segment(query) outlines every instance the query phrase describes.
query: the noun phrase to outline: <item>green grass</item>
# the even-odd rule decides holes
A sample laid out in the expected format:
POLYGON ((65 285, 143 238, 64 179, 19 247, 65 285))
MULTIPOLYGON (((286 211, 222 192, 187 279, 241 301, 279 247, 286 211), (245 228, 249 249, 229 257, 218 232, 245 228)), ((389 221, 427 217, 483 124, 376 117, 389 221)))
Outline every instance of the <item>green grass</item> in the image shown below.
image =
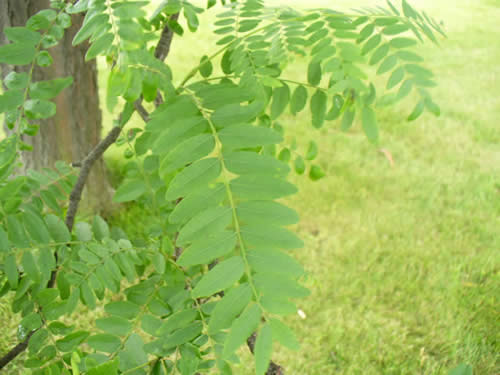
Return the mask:
MULTIPOLYGON (((500 27, 500 7, 497 1, 461 0, 454 2, 423 0, 415 4, 444 21, 449 39, 441 41, 440 49, 428 44, 421 48, 427 64, 436 74, 439 85, 432 93, 443 111, 439 119, 427 114, 414 123, 406 123, 405 118, 411 111, 413 103, 410 99, 393 109, 379 111, 380 145, 374 147, 364 138, 359 123, 348 133, 339 132, 339 123, 330 123, 318 132, 311 127, 308 116, 287 117, 281 121, 290 139, 295 136, 302 152, 309 139, 317 139, 320 149, 319 162, 327 172, 327 177, 314 184, 304 177, 293 177, 301 191, 287 202, 297 209, 302 219, 296 229, 305 242, 305 248, 293 253, 306 267, 308 275, 304 282, 312 291, 311 297, 297 302, 307 318, 291 317, 289 321, 303 345, 299 353, 276 348, 275 361, 284 365, 288 374, 316 375, 321 374, 446 374, 449 369, 463 362, 473 365, 475 375, 500 374, 500 303, 500 127, 500 27), (395 161, 393 168, 379 149, 387 149, 395 161)), ((208 38, 209 25, 204 25, 198 34, 174 41, 169 62, 178 81, 183 77, 191 63, 212 50, 213 40, 208 38)), ((120 149, 112 149, 106 160, 118 174, 123 162, 120 149)), ((305 80, 305 67, 300 61, 287 72, 296 80, 305 80)), ((346 9, 355 5, 380 3, 366 0, 341 0, 333 5, 346 9)), ((245 375, 253 373, 246 353, 243 364, 235 373, 245 375)), ((138 209, 128 215, 124 213, 118 221, 137 224, 138 209)), ((331 5, 331 1, 294 1, 293 4, 331 5)), ((0 320, 8 314, 0 308, 0 320)), ((104 116, 109 126, 110 113, 104 116)))

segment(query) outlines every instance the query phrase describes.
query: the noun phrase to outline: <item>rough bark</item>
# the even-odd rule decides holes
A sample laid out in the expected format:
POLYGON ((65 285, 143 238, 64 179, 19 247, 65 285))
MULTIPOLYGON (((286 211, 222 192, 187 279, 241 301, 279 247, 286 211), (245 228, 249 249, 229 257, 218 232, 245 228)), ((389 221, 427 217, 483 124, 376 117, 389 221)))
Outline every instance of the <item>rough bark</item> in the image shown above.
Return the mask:
MULTIPOLYGON (((33 75, 33 81, 46 80, 63 77, 72 76, 74 81, 72 86, 64 90, 54 99, 57 106, 57 115, 47 120, 37 121, 40 126, 39 133, 34 137, 26 136, 23 140, 33 146, 33 151, 23 153, 21 158, 24 164, 22 173, 29 169, 39 169, 43 167, 52 167, 57 160, 63 160, 67 162, 80 162, 100 140, 102 119, 99 103, 97 80, 97 69, 95 60, 85 63, 84 57, 88 46, 87 42, 73 48, 71 43, 74 36, 82 24, 83 15, 77 14, 72 16, 72 26, 66 31, 65 35, 58 45, 48 50, 54 61, 50 67, 43 68, 35 67, 33 75)), ((23 26, 31 15, 36 14, 39 10, 49 8, 50 0, 0 0, 0 44, 7 43, 5 35, 2 31, 4 27, 15 26, 23 26)), ((105 211, 109 208, 111 189, 103 159, 96 161, 90 174, 84 201, 86 206, 105 211)), ((1 64, 2 78, 14 69, 18 71, 28 71, 30 66, 13 67, 1 64)))

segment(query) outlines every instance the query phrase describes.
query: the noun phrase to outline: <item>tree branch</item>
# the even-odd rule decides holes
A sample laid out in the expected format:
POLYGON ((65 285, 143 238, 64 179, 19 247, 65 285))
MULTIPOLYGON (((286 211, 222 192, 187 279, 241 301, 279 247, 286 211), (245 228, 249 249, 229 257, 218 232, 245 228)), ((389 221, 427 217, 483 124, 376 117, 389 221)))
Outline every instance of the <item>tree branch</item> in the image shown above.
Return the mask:
POLYGON ((25 339, 25 340, 18 344, 2 357, 0 359, 0 370, 2 369, 9 363, 13 360, 28 347, 28 343, 31 337, 35 332, 35 330, 31 331, 25 339))
POLYGON ((121 127, 113 127, 106 137, 100 141, 90 153, 83 160, 78 179, 70 195, 69 206, 66 216, 65 222, 68 229, 71 233, 73 227, 76 213, 78 209, 78 206, 81 200, 82 192, 94 162, 100 158, 103 154, 117 139, 121 131, 121 127))
MULTIPOLYGON (((158 43, 155 50, 155 57, 163 62, 170 52, 170 48, 173 37, 173 31, 166 24, 163 29, 158 43)), ((176 13, 171 16, 169 20, 177 21, 180 13, 176 13)))
MULTIPOLYGON (((163 62, 169 54, 174 32, 169 28, 168 23, 164 26, 160 38, 155 50, 155 57, 163 62)), ((163 99, 159 91, 155 100, 155 106, 157 107, 163 103, 163 99)), ((180 13, 176 13, 171 16, 169 20, 177 21, 180 13)))

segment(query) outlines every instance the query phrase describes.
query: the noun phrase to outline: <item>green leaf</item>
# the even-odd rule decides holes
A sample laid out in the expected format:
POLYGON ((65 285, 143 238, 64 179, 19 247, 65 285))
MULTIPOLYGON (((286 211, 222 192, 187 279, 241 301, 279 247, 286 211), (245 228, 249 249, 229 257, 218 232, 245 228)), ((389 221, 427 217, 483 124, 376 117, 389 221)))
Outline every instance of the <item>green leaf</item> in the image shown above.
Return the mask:
POLYGON ((48 331, 45 329, 40 329, 33 334, 28 343, 28 347, 30 354, 34 354, 40 351, 44 345, 48 337, 48 331))
POLYGON ((223 184, 217 184, 213 186, 190 195, 181 200, 181 202, 177 204, 173 212, 169 217, 169 221, 172 223, 183 223, 185 222, 197 214, 201 210, 218 205, 226 198, 226 192, 223 184))
POLYGON ((39 292, 36 296, 36 300, 42 307, 49 304, 55 300, 59 295, 59 293, 58 289, 51 288, 47 288, 39 292))
POLYGON ((308 66, 307 78, 310 85, 317 86, 320 82, 322 77, 322 73, 321 66, 319 62, 311 62, 308 66))
POLYGON ((100 241, 106 238, 110 237, 110 233, 108 224, 100 217, 101 216, 95 215, 92 224, 92 230, 96 239, 100 241))
POLYGON ((283 112, 287 106, 290 100, 290 90, 288 85, 284 84, 280 87, 276 88, 273 92, 273 100, 271 106, 271 119, 273 120, 279 117, 283 112))
POLYGON ((325 118, 325 119, 330 121, 335 120, 340 116, 344 104, 344 100, 341 95, 336 95, 333 97, 333 101, 332 106, 330 110, 327 114, 325 118))
POLYGON ((321 128, 325 120, 327 101, 327 96, 323 90, 318 89, 311 99, 310 105, 310 109, 312 114, 312 123, 315 128, 321 128))
POLYGON ((221 143, 222 143, 224 150, 228 150, 246 148, 254 147, 272 144, 280 143, 283 139, 281 135, 272 129, 260 126, 244 125, 235 125, 222 129, 218 134, 221 143))
POLYGON ((24 328, 26 332, 30 332, 37 329, 41 327, 42 323, 42 319, 38 313, 33 312, 23 318, 19 324, 24 328))
POLYGON ((342 131, 346 131, 350 129, 353 123, 355 115, 355 110, 353 109, 349 109, 349 108, 345 110, 344 115, 342 119, 341 128, 342 131))
POLYGON ((71 236, 64 222, 58 217, 54 215, 50 214, 45 216, 45 222, 49 231, 50 235, 54 241, 59 243, 63 243, 71 241, 71 236))
POLYGON ((372 108, 365 106, 362 111, 362 121, 363 129, 367 137, 371 142, 376 143, 378 139, 378 128, 375 113, 372 108))
POLYGON ((39 52, 36 58, 36 62, 38 66, 43 67, 47 67, 51 66, 53 62, 53 58, 52 57, 48 51, 43 51, 39 52))
POLYGON ((239 256, 235 256, 226 260, 225 260, 218 264, 201 278, 201 280, 197 283, 195 288, 191 291, 192 298, 208 297, 232 285, 241 278, 244 272, 244 264, 243 259, 239 256))
POLYGON ((307 296, 311 293, 308 289, 300 285, 294 280, 287 277, 282 274, 278 275, 273 273, 256 273, 253 277, 253 279, 256 289, 265 295, 269 296, 273 296, 281 298, 302 298, 307 296))
POLYGON ((364 45, 361 52, 363 56, 367 54, 379 45, 382 40, 382 38, 380 34, 376 34, 367 41, 364 45))
POLYGON ((316 165, 312 165, 310 170, 309 173, 309 177, 312 181, 316 181, 322 178, 326 175, 324 171, 322 170, 320 166, 316 165))
POLYGON ((391 55, 386 58, 380 65, 377 71, 377 75, 383 74, 393 69, 396 65, 398 61, 397 55, 391 55))
POLYGON ((120 339, 116 336, 109 334, 97 334, 92 336, 87 339, 87 344, 92 348, 96 350, 108 353, 112 353, 116 351, 120 347, 121 343, 120 339))
POLYGON ((25 43, 17 42, 0 46, 0 63, 12 65, 26 65, 31 63, 34 59, 36 54, 36 50, 34 46, 30 43, 25 43))
POLYGON ((25 251, 23 254, 21 262, 24 271, 27 275, 29 277, 35 282, 41 281, 40 280, 40 273, 37 266, 36 265, 35 260, 32 253, 29 251, 25 251))
POLYGON ((236 244, 236 236, 234 232, 221 232, 207 238, 202 238, 192 243, 191 246, 184 250, 178 260, 178 265, 185 267, 201 264, 206 264, 215 259, 230 253, 234 248, 236 244))
POLYGON ((397 52, 398 57, 402 60, 408 61, 411 62, 421 62, 425 60, 420 56, 418 55, 413 52, 405 50, 401 50, 397 52))
POLYGON ((423 99, 419 101, 412 112, 406 120, 410 122, 416 120, 423 112, 425 108, 425 99, 424 101, 423 99))
POLYGON ((304 244, 295 234, 286 229, 272 225, 262 223, 260 224, 255 224, 242 226, 241 231, 241 235, 245 242, 256 247, 266 247, 266 246, 278 248, 289 249, 301 248, 304 244))
POLYGON ((418 15, 412 7, 408 4, 406 0, 403 0, 402 3, 403 13, 406 17, 416 19, 418 18, 418 15))
POLYGON ((298 85, 294 91, 294 92, 291 99, 290 106, 290 110, 293 115, 297 114, 298 113, 303 110, 307 102, 308 97, 308 93, 307 89, 303 86, 302 85, 298 85))
POLYGON ((95 309, 96 305, 96 301, 94 293, 91 289, 87 281, 83 281, 80 285, 80 292, 81 298, 83 303, 91 309, 95 309))
POLYGON ((302 175, 305 171, 306 167, 304 160, 302 157, 302 156, 299 155, 295 158, 294 163, 294 167, 295 171, 298 175, 302 175))
POLYGON ((258 326, 261 318, 261 311, 257 304, 252 304, 235 320, 225 341, 223 352, 223 358, 230 358, 236 350, 240 347, 255 330, 258 326))
POLYGON ((298 223, 299 219, 298 215, 294 210, 275 201, 245 201, 239 203, 236 211, 239 221, 245 224, 273 223, 275 225, 290 225, 298 223))
POLYGON ((27 27, 33 30, 46 29, 50 29, 51 23, 55 20, 57 13, 52 9, 44 9, 29 18, 26 24, 27 27))
POLYGON ((397 99, 399 100, 407 96, 411 91, 413 87, 413 80, 411 79, 406 79, 408 80, 404 81, 402 85, 401 85, 397 95, 397 99))
POLYGON ((372 105, 376 98, 376 90, 374 85, 372 84, 374 83, 370 83, 369 92, 368 94, 363 96, 363 101, 365 105, 372 105))
MULTIPOLYGON (((183 124, 176 123, 168 129, 160 134, 159 135, 154 143, 152 148, 153 154, 165 155, 172 151, 176 146, 182 142, 186 142, 191 138, 200 135, 202 135, 207 128, 208 124, 205 119, 198 117, 184 119, 183 124)), ((163 125, 165 121, 162 117, 163 125)), ((151 121, 150 123, 147 125, 151 125, 151 121)))
POLYGON ((124 336, 130 332, 132 328, 132 324, 124 318, 116 316, 111 316, 113 317, 101 318, 96 320, 96 326, 100 329, 104 331, 115 335, 124 336))
POLYGON ((437 117, 441 116, 440 115, 440 107, 434 102, 429 98, 426 98, 425 101, 425 105, 428 110, 437 117))
POLYGON ((103 363, 98 365, 98 366, 90 368, 88 371, 88 375, 118 375, 118 361, 116 358, 115 360, 108 362, 103 363))
POLYGON ((0 95, 0 113, 6 112, 10 110, 16 109, 18 107, 22 104, 24 99, 24 95, 23 91, 19 90, 8 90, 2 95, 0 95))
POLYGON ((288 147, 287 149, 285 146, 280 152, 278 156, 278 159, 284 163, 288 163, 291 159, 291 152, 288 147))
POLYGON ((110 48, 114 40, 114 35, 110 33, 105 33, 95 40, 87 51, 85 57, 85 61, 88 61, 96 57, 110 48))
POLYGON ((403 79, 405 75, 405 70, 402 66, 394 70, 389 79, 386 87, 388 91, 400 83, 403 79))
POLYGON ((7 215, 7 232, 9 236, 10 241, 16 246, 22 248, 30 248, 30 243, 23 226, 15 215, 7 215))
POLYGON ((259 115, 261 114, 264 106, 264 102, 257 100, 250 104, 243 106, 239 104, 231 104, 225 105, 219 108, 212 114, 211 119, 216 126, 216 127, 221 128, 252 121, 259 115))
POLYGON ((186 343, 192 340, 201 334, 203 327, 203 322, 195 322, 190 325, 184 328, 179 329, 172 334, 167 337, 167 338, 163 343, 163 347, 166 349, 172 348, 186 343))
POLYGON ((56 346, 60 351, 65 352, 70 352, 86 339, 90 334, 86 331, 77 331, 67 335, 63 338, 56 341, 56 346))
POLYGON ((272 348, 272 329, 269 323, 266 323, 261 329, 257 336, 254 352, 255 357, 256 369, 256 375, 265 375, 268 369, 271 360, 272 348))
POLYGON ((382 31, 382 33, 386 35, 396 35, 405 32, 409 30, 409 26, 405 24, 394 24, 396 25, 392 25, 385 27, 382 31))
POLYGON ((41 81, 36 82, 31 85, 29 93, 32 99, 51 99, 55 97, 63 90, 68 87, 72 85, 73 81, 73 77, 65 77, 51 80, 41 81))
POLYGON ((263 179, 259 176, 241 176, 231 181, 231 188, 234 194, 240 199, 259 200, 271 200, 280 198, 297 193, 297 188, 287 181, 271 177, 263 179))
POLYGON ((0 226, 0 253, 5 252, 7 252, 10 248, 10 243, 8 239, 8 236, 4 229, 0 226))
POLYGON ((121 3, 116 3, 112 5, 114 15, 119 18, 124 19, 140 18, 146 16, 145 11, 141 8, 147 4, 147 2, 141 1, 137 2, 121 3))
POLYGON ((123 372, 127 370, 132 369, 143 364, 148 362, 148 358, 144 350, 144 344, 141 338, 138 334, 132 333, 125 343, 124 348, 118 355, 119 363, 119 369, 123 372))
POLYGON ((189 309, 180 311, 168 317, 161 325, 157 330, 157 335, 167 335, 180 328, 183 328, 187 326, 192 322, 198 317, 198 310, 194 308, 189 309))
POLYGON ((417 41, 413 39, 404 37, 397 37, 390 40, 390 46, 393 48, 406 48, 411 47, 417 45, 417 41))
POLYGON ((12 71, 5 77, 3 82, 8 89, 15 90, 22 89, 26 88, 29 82, 29 76, 26 72, 22 72, 18 73, 14 71, 12 71))
POLYGON ((290 349, 295 350, 300 350, 300 345, 295 336, 288 326, 287 326, 280 321, 272 317, 269 322, 272 328, 272 332, 273 340, 275 339, 283 345, 290 349))
POLYGON ((184 225, 180 231, 176 242, 178 245, 183 246, 191 242, 197 238, 205 238, 210 235, 223 231, 232 221, 232 211, 230 207, 222 206, 211 208, 201 212, 184 225))
POLYGON ((218 301, 212 313, 211 312, 208 328, 208 333, 212 335, 223 329, 228 328, 234 320, 246 307, 250 303, 252 296, 252 290, 248 283, 244 283, 226 293, 222 299, 218 301))
POLYGON ((8 281, 12 288, 12 289, 16 289, 18 285, 19 274, 18 271, 15 256, 13 255, 9 255, 5 258, 4 265, 4 270, 7 276, 8 281))
POLYGON ((34 241, 39 244, 46 244, 50 242, 50 237, 49 233, 45 224, 41 218, 30 211, 25 211, 23 215, 24 222, 26 230, 34 241))
POLYGON ((212 151, 215 146, 215 142, 213 136, 208 134, 201 134, 188 139, 180 143, 163 158, 160 165, 160 175, 163 176, 167 174, 207 155, 212 151))
POLYGON ((230 49, 226 49, 226 50, 223 55, 221 61, 221 68, 224 74, 228 75, 232 73, 231 60, 232 55, 233 51, 230 49))
POLYGON ((6 27, 3 31, 9 40, 14 43, 19 43, 24 44, 22 43, 30 44, 35 47, 41 40, 41 37, 40 33, 29 29, 25 27, 6 27))
POLYGON ((213 66, 207 55, 204 55, 201 59, 200 63, 200 67, 199 70, 201 75, 205 78, 207 78, 212 74, 213 70, 213 66))
POLYGON ((117 190, 112 200, 117 203, 132 201, 137 199, 145 193, 147 189, 146 183, 142 180, 129 180, 122 184, 117 190))
POLYGON ((169 185, 165 198, 168 200, 173 200, 183 196, 186 196, 200 190, 201 189, 208 185, 208 183, 216 179, 220 175, 221 167, 219 159, 215 158, 207 158, 195 162, 176 175, 169 185))
POLYGON ((288 275, 290 277, 301 277, 305 272, 302 265, 288 255, 281 251, 262 247, 247 252, 247 256, 248 262, 254 272, 267 273, 272 273, 288 275))
POLYGON ((127 301, 115 301, 117 302, 112 302, 105 305, 104 308, 108 314, 113 315, 127 319, 133 319, 139 314, 140 310, 139 306, 131 302, 127 301))
POLYGON ((282 161, 283 159, 278 160, 272 156, 259 154, 255 152, 247 151, 241 151, 239 152, 233 152, 228 154, 224 154, 224 160, 226 168, 231 172, 240 175, 260 175, 285 176, 290 172, 290 167, 282 161))
POLYGON ((390 49, 390 44, 386 43, 377 48, 373 54, 369 62, 370 65, 375 65, 379 63, 388 53, 390 49))
POLYGON ((314 140, 311 140, 309 143, 307 151, 306 156, 305 155, 306 160, 313 160, 317 157, 318 153, 318 149, 317 144, 314 140))
POLYGON ((96 13, 90 18, 85 18, 84 24, 77 33, 73 39, 72 44, 74 46, 78 45, 93 35, 93 33, 97 31, 101 28, 103 24, 107 24, 109 20, 109 15, 101 13, 96 13))
POLYGON ((46 100, 40 99, 32 99, 28 100, 24 103, 24 107, 27 117, 35 119, 45 119, 54 116, 56 113, 56 107, 55 103, 46 100))

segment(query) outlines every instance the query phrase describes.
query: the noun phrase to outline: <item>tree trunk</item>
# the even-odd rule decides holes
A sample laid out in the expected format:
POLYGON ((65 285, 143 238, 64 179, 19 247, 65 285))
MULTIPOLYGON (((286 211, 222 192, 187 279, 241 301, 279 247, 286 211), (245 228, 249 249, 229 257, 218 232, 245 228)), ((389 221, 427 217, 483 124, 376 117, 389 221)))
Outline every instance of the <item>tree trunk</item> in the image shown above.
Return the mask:
MULTIPOLYGON (((86 42, 75 47, 71 44, 74 36, 81 26, 84 16, 76 13, 72 18, 72 26, 66 30, 63 38, 58 45, 49 49, 54 63, 49 67, 35 67, 33 74, 33 81, 37 81, 72 76, 74 81, 72 86, 62 91, 54 100, 57 106, 57 115, 51 118, 38 121, 40 128, 38 134, 34 137, 25 136, 23 141, 33 146, 33 152, 22 152, 23 172, 29 169, 39 169, 45 167, 53 167, 56 160, 63 160, 69 163, 81 161, 100 140, 102 118, 99 103, 97 80, 97 69, 95 60, 86 63, 84 57, 88 47, 86 42)), ((41 10, 49 8, 50 0, 0 0, 0 45, 8 42, 2 28, 14 26, 24 26, 29 17, 41 10)), ((106 169, 102 159, 95 163, 88 180, 84 202, 85 206, 100 211, 109 209, 111 190, 106 169)), ((29 71, 30 65, 13 67, 1 64, 2 78, 12 71, 29 71)))

